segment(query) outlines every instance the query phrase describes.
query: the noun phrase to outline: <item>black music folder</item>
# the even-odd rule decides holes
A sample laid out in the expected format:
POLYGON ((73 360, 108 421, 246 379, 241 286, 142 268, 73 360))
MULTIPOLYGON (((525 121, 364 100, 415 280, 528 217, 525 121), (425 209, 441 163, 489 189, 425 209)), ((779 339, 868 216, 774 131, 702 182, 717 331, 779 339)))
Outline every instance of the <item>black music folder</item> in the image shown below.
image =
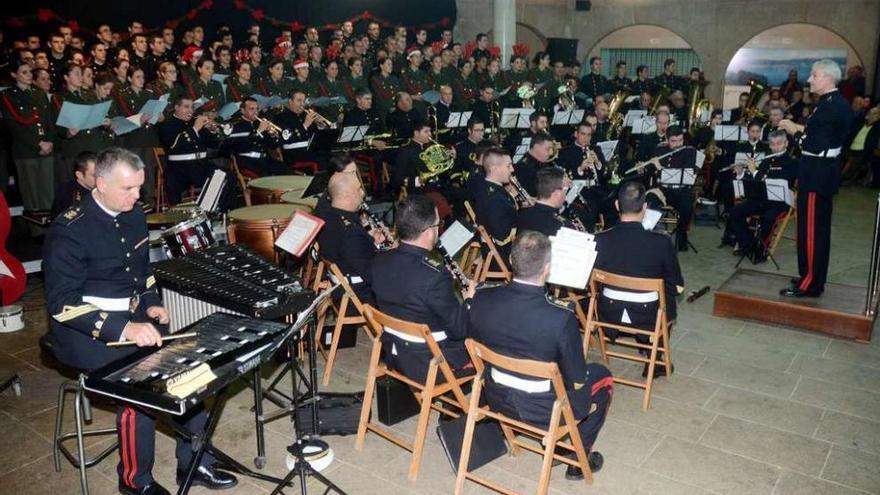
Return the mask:
POLYGON ((321 170, 315 174, 302 194, 301 197, 306 198, 319 195, 325 192, 329 184, 330 175, 328 170, 321 170))

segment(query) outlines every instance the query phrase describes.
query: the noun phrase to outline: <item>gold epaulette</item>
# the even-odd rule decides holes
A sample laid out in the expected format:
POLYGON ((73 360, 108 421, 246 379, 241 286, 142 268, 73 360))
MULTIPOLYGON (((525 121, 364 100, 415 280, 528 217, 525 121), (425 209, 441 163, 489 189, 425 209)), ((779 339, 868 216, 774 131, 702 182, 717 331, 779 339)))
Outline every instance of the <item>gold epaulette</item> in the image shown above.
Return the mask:
POLYGON ((559 298, 547 293, 545 296, 546 299, 551 305, 573 312, 575 311, 573 302, 569 301, 559 298))

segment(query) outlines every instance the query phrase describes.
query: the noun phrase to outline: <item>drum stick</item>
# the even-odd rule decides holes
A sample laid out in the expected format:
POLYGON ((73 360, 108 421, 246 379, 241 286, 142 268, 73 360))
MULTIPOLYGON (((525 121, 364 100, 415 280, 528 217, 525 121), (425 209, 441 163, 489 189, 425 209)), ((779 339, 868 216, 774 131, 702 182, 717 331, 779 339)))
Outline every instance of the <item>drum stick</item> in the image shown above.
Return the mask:
MULTIPOLYGON (((187 333, 175 334, 162 337, 161 341, 163 342, 186 338, 198 336, 196 332, 189 332, 187 333)), ((127 346, 136 345, 136 341, 122 341, 118 342, 109 342, 105 345, 108 347, 120 347, 127 346)))

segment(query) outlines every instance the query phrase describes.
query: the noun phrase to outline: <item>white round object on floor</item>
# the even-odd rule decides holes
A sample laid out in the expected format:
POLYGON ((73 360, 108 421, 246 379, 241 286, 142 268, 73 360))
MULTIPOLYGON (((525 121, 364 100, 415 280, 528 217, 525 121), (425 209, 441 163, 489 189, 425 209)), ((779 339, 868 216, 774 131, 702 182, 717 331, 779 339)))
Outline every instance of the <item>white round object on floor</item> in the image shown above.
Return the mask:
POLYGON ((23 308, 17 305, 1 306, 0 309, 0 333, 9 333, 18 331, 24 328, 23 313, 23 308))
MULTIPOLYGON (((323 449, 317 446, 305 446, 306 460, 315 471, 319 472, 330 466, 334 459, 334 454, 332 448, 323 449)), ((292 454, 288 453, 286 456, 286 462, 287 468, 292 470, 295 467, 296 459, 292 454)))

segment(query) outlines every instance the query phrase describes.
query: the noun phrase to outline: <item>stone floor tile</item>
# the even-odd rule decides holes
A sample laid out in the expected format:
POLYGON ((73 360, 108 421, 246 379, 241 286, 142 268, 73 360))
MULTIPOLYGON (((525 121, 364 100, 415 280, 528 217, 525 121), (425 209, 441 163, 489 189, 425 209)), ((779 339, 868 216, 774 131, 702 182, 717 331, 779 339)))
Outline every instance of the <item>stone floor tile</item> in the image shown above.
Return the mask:
POLYGON ((880 421, 880 394, 871 392, 861 389, 807 378, 803 378, 793 394, 792 399, 817 406, 873 420, 880 421))
POLYGON ((776 398, 743 390, 726 387, 721 387, 718 392, 705 407, 706 410, 776 428, 808 436, 812 435, 821 418, 822 409, 805 404, 776 398))
POLYGON ((754 367, 734 359, 725 359, 712 356, 708 358, 692 375, 696 377, 734 387, 787 399, 796 386, 798 379, 797 375, 780 371, 754 367))
POLYGON ((833 447, 821 478, 872 493, 880 493, 880 456, 856 450, 833 447))
POLYGON ((790 471, 783 471, 779 481, 772 495, 851 495, 864 494, 864 492, 842 485, 790 471))
POLYGON ((832 442, 844 448, 851 448, 865 451, 880 455, 880 422, 877 422, 832 411, 826 411, 815 433, 815 438, 832 442))
POLYGON ((35 461, 40 458, 51 454, 52 443, 41 436, 35 431, 20 423, 14 422, 0 427, 0 452, 4 453, 0 458, 0 475, 7 473, 35 461))
POLYGON ((763 368, 785 371, 795 357, 796 353, 771 346, 751 342, 747 339, 714 334, 691 332, 683 338, 677 347, 688 351, 702 353, 711 356, 726 358, 734 356, 744 363, 763 368))
POLYGON ((821 356, 829 344, 831 338, 813 333, 776 326, 766 325, 754 322, 747 322, 737 337, 746 339, 757 344, 761 344, 786 350, 814 356, 821 356))
POLYGON ((706 428, 714 417, 714 413, 708 412, 696 406, 681 403, 660 397, 652 397, 651 407, 646 413, 641 410, 642 398, 642 390, 618 385, 615 390, 614 397, 610 409, 609 416, 621 421, 653 430, 675 437, 696 441, 706 428))
POLYGON ((880 391, 880 369, 863 366, 838 360, 814 357, 800 354, 796 357, 789 371, 793 373, 823 381, 863 389, 874 392, 880 391))

